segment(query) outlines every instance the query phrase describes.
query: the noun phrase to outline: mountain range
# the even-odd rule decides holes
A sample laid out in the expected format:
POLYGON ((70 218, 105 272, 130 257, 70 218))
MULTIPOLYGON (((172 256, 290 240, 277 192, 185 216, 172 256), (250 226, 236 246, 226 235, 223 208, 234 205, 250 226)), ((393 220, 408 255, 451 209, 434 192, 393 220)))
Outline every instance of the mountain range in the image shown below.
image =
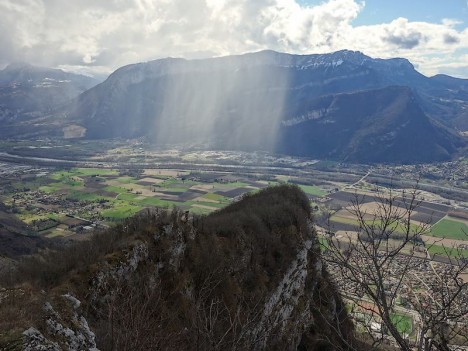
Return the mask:
POLYGON ((58 107, 76 97, 83 92, 99 83, 99 81, 94 78, 72 73, 61 70, 35 66, 22 62, 17 62, 9 65, 0 72, 0 137, 13 136, 17 133, 23 136, 27 136, 35 133, 29 125, 33 120, 40 119, 52 113, 58 107), (2 129, 9 126, 3 134, 2 129), (16 129, 11 127, 16 125, 16 129))
POLYGON ((190 60, 169 58, 125 66, 115 71, 103 82, 77 95, 69 94, 55 104, 53 109, 42 109, 40 122, 26 126, 16 119, 0 129, 0 135, 43 134, 59 136, 94 138, 125 138, 144 137, 157 144, 203 145, 212 148, 243 150, 263 150, 292 155, 356 162, 426 162, 447 160, 465 150, 468 127, 468 80, 441 75, 427 77, 418 72, 408 60, 400 58, 390 59, 374 59, 359 52, 344 50, 329 54, 295 55, 266 51, 242 55, 198 60, 190 60))

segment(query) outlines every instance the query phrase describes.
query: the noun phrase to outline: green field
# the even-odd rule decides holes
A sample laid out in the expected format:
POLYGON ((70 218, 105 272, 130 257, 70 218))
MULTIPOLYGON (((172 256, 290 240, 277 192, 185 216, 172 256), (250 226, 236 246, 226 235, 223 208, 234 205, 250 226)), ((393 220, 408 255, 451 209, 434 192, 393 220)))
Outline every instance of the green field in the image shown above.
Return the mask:
MULTIPOLYGON (((234 178, 232 182, 210 182, 187 180, 189 172, 181 172, 182 176, 174 176, 143 174, 139 176, 130 176, 128 172, 123 173, 119 170, 88 168, 73 168, 54 171, 47 176, 32 179, 25 182, 12 182, 13 187, 19 191, 38 190, 49 195, 54 195, 57 202, 68 201, 72 203, 64 203, 64 207, 52 207, 49 213, 58 216, 71 213, 81 218, 96 220, 100 215, 106 221, 113 221, 120 220, 133 215, 145 207, 165 207, 169 208, 176 206, 196 214, 207 214, 228 205, 232 202, 232 198, 214 193, 218 191, 228 191, 242 188, 246 188, 253 192, 259 191, 260 187, 252 186, 250 182, 241 176, 234 178), (142 178, 152 178, 165 179, 161 183, 148 181, 142 184, 138 184, 142 178), (191 190, 200 191, 199 195, 191 190)), ((21 219, 28 221, 47 218, 47 210, 43 208, 32 208, 21 212, 21 219)), ((309 194, 320 195, 325 194, 318 187, 303 185, 303 190, 309 194)), ((57 229, 44 234, 50 236, 60 235, 61 231, 57 229)), ((69 235, 74 231, 64 229, 62 235, 69 235)))
POLYGON ((446 247, 439 245, 432 245, 428 247, 428 252, 431 254, 436 255, 434 254, 446 256, 447 255, 453 257, 457 257, 461 256, 465 258, 468 258, 468 251, 467 249, 457 250, 456 248, 450 247, 446 247))
POLYGON ((221 195, 213 193, 208 193, 202 196, 202 197, 207 199, 222 202, 229 201, 228 199, 221 195))
POLYGON ((438 237, 442 237, 451 239, 462 240, 468 240, 468 225, 463 222, 452 219, 444 218, 438 222, 432 227, 431 231, 431 235, 438 237))
POLYGON ((316 186, 297 184, 304 192, 310 195, 321 197, 327 194, 326 192, 321 189, 317 186, 316 186))
POLYGON ((180 203, 178 202, 166 200, 155 197, 146 197, 145 199, 138 201, 139 204, 144 205, 154 206, 161 207, 170 207, 180 205, 180 203))
MULTIPOLYGON (((226 205, 230 203, 231 201, 230 199, 224 196, 218 194, 212 193, 207 193, 202 196, 202 198, 210 200, 215 201, 220 204, 226 205)), ((214 203, 212 202, 207 202, 210 203, 214 203)), ((259 190, 255 190, 253 191, 257 191, 259 190)), ((215 202, 214 204, 216 204, 215 202)))
POLYGON ((116 199, 124 201, 132 202, 133 201, 138 201, 139 195, 134 194, 130 193, 119 193, 116 197, 116 199))
POLYGON ((117 220, 126 218, 132 216, 142 209, 144 208, 142 207, 131 205, 119 205, 115 207, 114 208, 103 211, 102 212, 102 216, 105 218, 113 220, 117 220))
POLYGON ((125 187, 111 186, 109 185, 104 187, 103 190, 114 193, 119 194, 129 192, 128 189, 124 188, 125 187))
POLYGON ((413 323, 412 319, 409 315, 400 314, 394 313, 396 314, 391 315, 391 318, 392 322, 396 327, 399 333, 404 334, 411 334, 413 327, 412 323, 413 323))
POLYGON ((75 177, 90 176, 101 176, 118 175, 118 171, 109 169, 91 168, 73 168, 73 169, 65 171, 61 171, 55 172, 52 176, 53 179, 54 175, 57 177, 72 177, 77 176, 75 177))
POLYGON ((322 251, 329 249, 329 244, 326 238, 321 235, 319 235, 318 238, 321 250, 322 251))
POLYGON ((119 183, 126 184, 130 184, 138 182, 138 179, 134 178, 135 177, 124 176, 116 179, 119 183))
POLYGON ((338 216, 334 215, 335 216, 330 217, 330 221, 335 222, 346 224, 348 224, 358 226, 359 224, 357 220, 345 217, 338 216))
POLYGON ((45 193, 52 193, 60 191, 62 189, 64 189, 64 185, 60 183, 52 183, 52 184, 41 186, 37 189, 45 193))

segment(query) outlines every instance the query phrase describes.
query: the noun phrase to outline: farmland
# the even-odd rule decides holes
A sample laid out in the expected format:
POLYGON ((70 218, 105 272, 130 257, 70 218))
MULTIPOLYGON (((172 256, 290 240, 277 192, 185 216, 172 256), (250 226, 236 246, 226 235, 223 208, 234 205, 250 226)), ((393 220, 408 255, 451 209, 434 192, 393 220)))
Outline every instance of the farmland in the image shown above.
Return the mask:
POLYGON ((413 327, 412 325, 413 321, 411 317, 407 315, 401 314, 393 314, 391 317, 392 322, 396 327, 400 333, 405 334, 411 334, 413 327))
MULTIPOLYGON (((96 228, 109 227, 142 211, 156 207, 177 207, 189 214, 205 215, 229 205, 248 193, 256 192, 265 187, 285 183, 297 184, 306 194, 312 206, 314 220, 320 233, 319 239, 326 249, 325 235, 333 235, 338 240, 356 240, 358 236, 358 224, 351 203, 359 201, 364 212, 364 223, 379 230, 384 224, 374 217, 381 201, 387 198, 392 185, 378 185, 390 179, 385 177, 391 170, 405 175, 400 178, 410 179, 414 169, 385 166, 370 168, 362 165, 338 165, 334 163, 272 156, 256 153, 250 154, 216 151, 148 151, 139 145, 115 145, 114 149, 100 150, 102 145, 98 143, 85 144, 86 156, 81 155, 78 146, 60 145, 56 148, 46 149, 55 159, 8 158, 10 162, 0 160, 0 205, 4 204, 6 211, 0 212, 2 223, 24 235, 50 238, 65 237, 72 240, 87 240, 96 228)), ((462 236, 466 230, 468 205, 464 187, 455 189, 451 199, 444 198, 439 193, 451 195, 444 183, 432 193, 432 184, 426 179, 426 189, 419 194, 417 208, 412 214, 411 230, 417 231, 420 225, 427 226, 421 238, 424 243, 413 252, 422 262, 412 269, 419 274, 431 274, 426 263, 428 257, 433 262, 446 263, 449 256, 468 255, 468 241, 462 236)), ((399 331, 414 336, 418 326, 402 304, 391 318, 399 331)), ((442 166, 434 171, 455 172, 450 176, 464 185, 465 167, 442 166)), ((404 232, 403 222, 396 221, 386 228, 394 229, 397 236, 404 232)), ((395 211, 404 211, 405 205, 404 199, 396 198, 395 211)), ((398 245, 400 238, 394 236, 388 240, 389 247, 398 245)), ((44 154, 41 148, 34 148, 32 155, 38 157, 44 154)), ((31 154, 25 144, 17 155, 31 154)), ((406 187, 395 189, 400 195, 403 189, 411 189, 412 183, 406 187)), ((413 253, 407 249, 402 256, 413 253)))
POLYGON ((459 240, 468 240, 468 226, 464 221, 448 218, 444 218, 436 223, 432 228, 431 233, 433 236, 452 239, 459 240))
MULTIPOLYGON (((450 213, 465 215, 468 206, 465 187, 466 171, 464 160, 446 164, 417 167, 411 166, 372 166, 372 173, 367 165, 342 165, 332 162, 288 157, 260 152, 251 153, 226 151, 186 151, 182 148, 160 149, 140 140, 107 142, 82 140, 69 144, 64 141, 38 141, 0 144, 0 159, 7 161, 0 186, 0 201, 10 207, 15 216, 30 226, 38 235, 49 236, 70 235, 93 226, 109 226, 146 208, 174 206, 193 214, 207 214, 225 206, 249 192, 255 192, 265 187, 282 183, 293 183, 298 185, 310 199, 316 220, 323 228, 330 223, 331 231, 356 231, 357 221, 349 211, 350 204, 358 195, 366 211, 366 224, 374 223, 372 213, 378 205, 374 191, 381 184, 392 181, 387 174, 398 174, 400 179, 414 179, 421 170, 432 176, 421 181, 421 188, 428 189, 423 191, 421 202, 412 216, 414 229, 421 224, 430 226, 425 238, 441 238, 460 241, 467 220, 449 217, 450 213), (458 207, 453 207, 439 193, 452 196, 458 207), (445 180, 449 177, 462 187, 449 187, 445 180), (80 223, 68 223, 66 215, 76 219, 80 223)), ((402 224, 395 223, 396 232, 402 232, 402 224)))
MULTIPOLYGON (((355 231, 358 225, 355 217, 350 211, 350 204, 356 199, 357 193, 347 189, 347 183, 317 181, 313 183, 309 180, 301 183, 301 177, 281 174, 255 174, 227 171, 196 171, 180 168, 175 169, 155 168, 116 168, 102 167, 48 167, 37 174, 37 170, 17 176, 12 176, 3 188, 1 201, 10 206, 14 206, 19 209, 18 218, 30 225, 41 235, 51 237, 72 235, 85 228, 89 230, 94 226, 106 226, 131 216, 148 207, 176 207, 193 214, 207 214, 225 206, 246 193, 255 192, 264 187, 289 182, 297 184, 309 197, 318 217, 325 211, 331 213, 330 223, 332 231, 355 231), (62 220, 66 215, 80 219, 77 223, 70 223, 62 220)), ((426 235, 461 240, 467 224, 460 220, 448 217, 451 206, 422 201, 413 216, 412 229, 417 230, 418 225, 425 224, 432 226, 426 235)), ((374 194, 368 190, 359 194, 367 225, 377 226, 381 224, 373 218, 372 213, 377 210, 379 205, 374 194)), ((396 233, 403 233, 403 224, 393 223, 396 233)), ((440 249, 436 252, 435 246, 430 253, 440 253, 440 249)), ((400 200, 398 205, 404 207, 400 200)))
MULTIPOLYGON (((452 210, 451 206, 424 201, 418 201, 418 205, 411 215, 410 231, 414 233, 422 230, 421 237, 429 254, 433 257, 456 256, 463 255, 464 257, 468 256, 468 227, 465 220, 448 216, 452 210)), ((384 225, 377 215, 380 205, 378 200, 379 196, 361 192, 340 191, 326 196, 329 208, 335 208, 329 212, 329 222, 322 221, 321 225, 328 231, 334 232, 346 239, 356 240, 360 224, 356 217, 355 211, 356 209, 352 203, 358 201, 363 216, 361 224, 365 224, 369 228, 374 228, 378 231, 383 229, 384 225)), ((394 239, 398 242, 398 236, 405 234, 404 222, 385 223, 386 229, 394 232, 394 239)), ((397 197, 393 210, 397 213, 404 213, 407 204, 405 199, 397 197)))
MULTIPOLYGON (((96 227, 109 225, 136 214, 145 208, 158 207, 176 207, 193 214, 206 214, 224 207, 244 194, 278 183, 277 181, 263 179, 259 176, 253 177, 216 172, 192 172, 185 170, 163 169, 120 169, 75 167, 66 169, 48 168, 37 176, 37 170, 9 177, 2 190, 1 202, 16 209, 17 217, 33 228, 37 234, 48 237, 67 236, 89 231, 96 227)), ((303 185, 311 194, 326 194, 317 186, 303 185)))

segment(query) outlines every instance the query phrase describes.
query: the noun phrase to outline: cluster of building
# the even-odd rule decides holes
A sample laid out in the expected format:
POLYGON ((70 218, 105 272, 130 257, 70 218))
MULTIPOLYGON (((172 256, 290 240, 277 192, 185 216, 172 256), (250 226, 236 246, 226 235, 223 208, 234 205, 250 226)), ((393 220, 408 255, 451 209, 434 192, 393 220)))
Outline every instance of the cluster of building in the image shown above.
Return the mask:
MULTIPOLYGON (((390 258, 384 254, 377 260, 381 263, 387 257, 387 263, 381 265, 381 272, 384 279, 382 286, 387 304, 392 304, 395 313, 410 317, 412 321, 411 333, 404 335, 411 341, 417 342, 419 331, 425 313, 435 313, 443 308, 447 308, 447 323, 455 323, 457 327, 468 328, 468 293, 466 285, 461 293, 455 294, 461 283, 463 285, 464 274, 454 274, 460 271, 460 266, 436 262, 414 256, 400 255, 390 258), (449 306, 445 305, 452 295, 458 295, 449 306), (450 316, 458 316, 456 320, 452 320, 450 316)), ((377 269, 372 266, 370 257, 363 256, 352 258, 353 265, 359 265, 359 272, 363 273, 357 276, 351 274, 343 265, 332 263, 333 259, 330 255, 328 262, 328 269, 334 278, 339 290, 343 292, 344 299, 349 302, 352 316, 357 324, 363 325, 365 329, 374 333, 379 336, 391 339, 379 314, 376 304, 368 295, 363 285, 376 291, 378 283, 370 277, 376 277, 377 269)), ((326 257, 331 253, 325 253, 326 257)))

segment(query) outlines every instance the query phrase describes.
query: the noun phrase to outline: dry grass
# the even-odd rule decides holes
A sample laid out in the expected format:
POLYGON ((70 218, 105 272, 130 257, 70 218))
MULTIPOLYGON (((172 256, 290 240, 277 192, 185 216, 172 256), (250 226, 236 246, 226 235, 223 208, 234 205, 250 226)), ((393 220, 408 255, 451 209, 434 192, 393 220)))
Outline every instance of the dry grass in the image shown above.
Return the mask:
POLYGON ((164 180, 159 178, 155 178, 147 177, 145 178, 139 179, 139 182, 144 182, 158 184, 164 182, 164 180))
POLYGON ((193 204, 192 207, 195 207, 205 209, 212 210, 216 210, 219 208, 213 207, 212 207, 204 205, 197 204, 193 204))
POLYGON ((0 290, 0 349, 2 349, 1 336, 11 335, 16 333, 20 333, 26 329, 34 325, 37 325, 42 315, 42 307, 45 301, 45 296, 38 296, 34 289, 29 284, 23 284, 19 286, 11 288, 4 288, 0 290))
POLYGON ((468 240, 460 240, 445 238, 436 237, 425 235, 421 236, 424 242, 429 245, 436 244, 436 245, 445 246, 446 248, 450 248, 457 247, 462 244, 468 245, 468 240))

